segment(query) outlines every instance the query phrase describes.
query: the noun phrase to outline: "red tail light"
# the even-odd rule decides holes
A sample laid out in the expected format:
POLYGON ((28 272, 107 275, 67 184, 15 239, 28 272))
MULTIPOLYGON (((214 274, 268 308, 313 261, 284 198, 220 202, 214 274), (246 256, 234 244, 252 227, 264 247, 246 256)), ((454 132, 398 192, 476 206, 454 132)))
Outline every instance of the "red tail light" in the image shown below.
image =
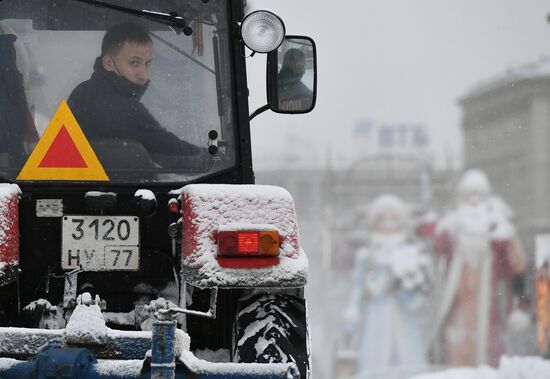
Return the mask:
POLYGON ((259 252, 259 238, 258 233, 254 232, 241 232, 237 234, 237 253, 248 253, 253 254, 259 252))
POLYGON ((277 231, 220 231, 218 234, 218 254, 221 256, 277 256, 279 253, 279 236, 277 231))

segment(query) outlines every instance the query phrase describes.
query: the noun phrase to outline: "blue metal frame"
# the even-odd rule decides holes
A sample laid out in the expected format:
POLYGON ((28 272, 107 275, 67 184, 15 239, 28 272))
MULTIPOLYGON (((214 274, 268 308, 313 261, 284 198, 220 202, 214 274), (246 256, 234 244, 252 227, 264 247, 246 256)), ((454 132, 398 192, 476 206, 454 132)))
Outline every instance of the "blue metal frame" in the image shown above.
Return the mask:
POLYGON ((151 378, 166 379, 175 379, 175 335, 176 323, 173 321, 157 321, 153 324, 152 347, 151 374, 151 378))
MULTIPOLYGON (((54 378, 73 379, 120 379, 124 378, 179 379, 189 378, 200 379, 235 379, 239 378, 262 379, 279 379, 299 378, 299 371, 294 363, 282 364, 211 363, 198 359, 189 352, 184 352, 181 357, 176 357, 175 347, 176 337, 176 323, 172 321, 157 321, 153 325, 152 337, 150 345, 151 351, 150 359, 146 358, 141 360, 117 360, 111 359, 98 362, 95 356, 89 349, 76 347, 65 347, 60 341, 47 344, 30 360, 26 361, 7 358, 0 358, 0 379, 50 379, 54 378)), ((28 329, 26 336, 27 341, 32 340, 34 332, 40 332, 40 330, 28 329)), ((119 338, 113 338, 114 345, 120 345, 119 338)), ((48 334, 43 330, 44 335, 48 334)), ((10 328, 0 328, 6 330, 10 328)))

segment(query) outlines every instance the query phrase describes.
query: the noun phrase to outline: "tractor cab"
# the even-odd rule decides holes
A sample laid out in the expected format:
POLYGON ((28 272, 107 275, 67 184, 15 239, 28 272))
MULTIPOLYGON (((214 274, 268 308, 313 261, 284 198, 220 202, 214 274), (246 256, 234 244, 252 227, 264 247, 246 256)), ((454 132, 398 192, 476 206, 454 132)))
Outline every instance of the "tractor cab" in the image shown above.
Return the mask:
MULTIPOLYGON (((0 6, 0 39, 3 50, 2 59, 9 81, 2 88, 9 100, 2 108, 3 114, 11 114, 7 129, 3 128, 2 148, 0 152, 0 170, 6 179, 17 180, 30 151, 48 128, 62 103, 68 100, 70 112, 92 148, 110 183, 170 183, 187 181, 232 167, 236 161, 233 77, 230 61, 232 40, 229 32, 231 25, 226 2, 198 2, 126 1, 128 9, 147 9, 152 12, 173 11, 190 15, 185 30, 189 35, 169 23, 119 10, 102 7, 92 2, 66 1, 4 1, 0 6), (125 41, 117 48, 102 52, 102 42, 107 29, 118 24, 136 27, 127 33, 149 32, 150 41, 125 41), (143 83, 133 83, 134 78, 123 69, 142 69, 143 83), (92 90, 82 94, 74 91, 82 82, 91 81, 92 90), (215 155, 208 152, 209 145, 217 145, 215 155), (128 52, 124 59, 135 59, 127 63, 118 56, 128 52), (139 51, 142 45, 147 53, 139 51)), ((78 156, 79 146, 71 153, 67 150, 51 151, 42 166, 62 169, 83 167, 89 162, 78 156)), ((73 138, 71 125, 64 125, 63 133, 69 137, 58 141, 60 145, 73 138)), ((79 180, 77 174, 69 180, 79 180)), ((50 179, 59 180, 54 173, 50 179)))

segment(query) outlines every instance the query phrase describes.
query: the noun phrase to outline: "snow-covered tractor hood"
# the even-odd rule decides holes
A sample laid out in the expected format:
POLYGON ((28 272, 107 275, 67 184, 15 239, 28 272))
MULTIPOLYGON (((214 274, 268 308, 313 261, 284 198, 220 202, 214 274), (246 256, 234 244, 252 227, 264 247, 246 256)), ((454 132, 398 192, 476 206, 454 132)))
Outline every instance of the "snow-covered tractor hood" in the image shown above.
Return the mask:
POLYGON ((254 185, 231 185, 195 184, 186 186, 182 190, 183 231, 182 248, 183 272, 188 283, 200 287, 301 287, 305 285, 307 277, 308 259, 300 245, 293 197, 284 189, 276 186, 254 185), (278 231, 280 238, 279 256, 275 258, 256 257, 234 258, 222 258, 218 256, 218 230, 238 229, 248 228, 270 229, 278 231))

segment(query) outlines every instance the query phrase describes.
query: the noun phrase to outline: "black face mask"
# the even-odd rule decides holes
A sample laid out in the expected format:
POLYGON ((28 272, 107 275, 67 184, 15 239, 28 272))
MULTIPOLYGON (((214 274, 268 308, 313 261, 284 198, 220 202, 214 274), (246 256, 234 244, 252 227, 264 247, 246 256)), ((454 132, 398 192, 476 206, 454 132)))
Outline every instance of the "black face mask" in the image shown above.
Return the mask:
POLYGON ((143 85, 137 84, 130 81, 125 77, 121 75, 115 63, 115 67, 118 73, 108 71, 104 69, 101 61, 101 57, 98 57, 94 66, 94 71, 99 73, 103 76, 122 94, 129 97, 133 97, 139 100, 142 98, 146 91, 150 82, 149 80, 143 85))

